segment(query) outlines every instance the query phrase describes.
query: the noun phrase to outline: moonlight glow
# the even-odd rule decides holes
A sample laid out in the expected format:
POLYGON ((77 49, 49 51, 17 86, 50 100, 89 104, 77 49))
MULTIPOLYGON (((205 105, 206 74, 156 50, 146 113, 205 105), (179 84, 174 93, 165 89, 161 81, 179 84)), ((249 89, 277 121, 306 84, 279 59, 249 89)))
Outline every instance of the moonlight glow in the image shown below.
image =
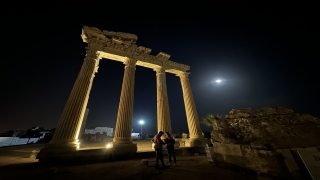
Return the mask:
POLYGON ((215 81, 217 82, 215 83, 221 83, 221 80, 219 79, 215 81))

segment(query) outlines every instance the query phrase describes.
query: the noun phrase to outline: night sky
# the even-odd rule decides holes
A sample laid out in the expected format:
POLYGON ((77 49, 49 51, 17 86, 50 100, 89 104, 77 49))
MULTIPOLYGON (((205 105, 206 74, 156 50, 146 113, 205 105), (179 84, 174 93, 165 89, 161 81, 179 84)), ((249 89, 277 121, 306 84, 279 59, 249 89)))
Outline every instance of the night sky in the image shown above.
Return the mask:
MULTIPOLYGON (((0 132, 12 129, 26 129, 37 125, 49 130, 56 126, 84 59, 86 43, 83 43, 80 36, 83 25, 93 26, 103 30, 126 32, 136 34, 138 38, 137 44, 153 49, 150 54, 154 55, 163 52, 171 55, 171 60, 191 66, 190 81, 200 121, 208 113, 226 115, 231 109, 244 108, 259 108, 286 105, 300 112, 305 112, 315 116, 320 116, 320 97, 319 68, 316 64, 320 61, 319 48, 319 11, 314 4, 296 4, 292 2, 284 4, 252 3, 243 4, 239 1, 219 1, 209 4, 192 3, 150 3, 151 1, 139 4, 118 3, 90 1, 90 3, 60 4, 13 3, 2 8, 8 11, 1 11, 1 24, 0 103, 0 132), (213 82, 218 78, 223 80, 221 84, 213 82)), ((88 106, 90 110, 86 126, 88 128, 96 126, 115 126, 124 70, 124 65, 119 62, 106 59, 102 59, 92 87, 88 106)), ((154 70, 137 66, 136 72, 133 125, 134 132, 140 132, 138 120, 143 119, 146 123, 143 132, 152 134, 156 133, 156 76, 154 70)), ((167 73, 167 88, 173 133, 188 132, 181 85, 178 76, 167 73)), ((202 126, 203 132, 213 129, 202 126)))

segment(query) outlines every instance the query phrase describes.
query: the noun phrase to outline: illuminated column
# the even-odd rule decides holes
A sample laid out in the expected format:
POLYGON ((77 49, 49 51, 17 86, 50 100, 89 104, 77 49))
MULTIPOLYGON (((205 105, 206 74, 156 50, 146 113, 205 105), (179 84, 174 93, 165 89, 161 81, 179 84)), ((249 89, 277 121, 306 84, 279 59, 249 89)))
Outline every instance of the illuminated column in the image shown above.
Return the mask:
POLYGON ((170 117, 169 105, 168 100, 166 84, 166 73, 163 67, 155 69, 156 73, 157 81, 157 124, 158 132, 160 131, 172 133, 170 117))
POLYGON ((177 75, 180 76, 180 77, 183 93, 184 102, 186 111, 186 114, 188 125, 190 136, 190 140, 194 139, 203 139, 202 131, 200 125, 196 108, 192 92, 188 76, 190 74, 186 72, 182 72, 177 75))
POLYGON ((82 67, 74 85, 71 92, 58 123, 53 137, 49 144, 54 145, 67 145, 73 147, 77 147, 77 141, 82 122, 87 105, 92 84, 94 77, 94 75, 97 71, 99 63, 100 57, 98 53, 93 50, 87 49, 86 53, 87 53, 83 63, 82 67))
POLYGON ((124 60, 125 68, 123 80, 120 100, 119 105, 117 118, 116 125, 113 142, 115 144, 133 144, 131 136, 132 126, 133 105, 134 101, 134 90, 135 72, 136 60, 128 58, 124 60))
POLYGON ((85 113, 82 121, 81 126, 78 137, 78 139, 81 139, 84 133, 85 129, 85 127, 89 111, 88 107, 85 111, 85 113))

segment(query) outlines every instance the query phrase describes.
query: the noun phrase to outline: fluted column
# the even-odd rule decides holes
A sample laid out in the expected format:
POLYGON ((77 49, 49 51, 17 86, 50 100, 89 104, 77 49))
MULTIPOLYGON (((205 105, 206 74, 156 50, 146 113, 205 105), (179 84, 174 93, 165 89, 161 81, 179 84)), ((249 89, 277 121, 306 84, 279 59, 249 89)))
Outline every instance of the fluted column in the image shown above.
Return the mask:
POLYGON ((182 72, 184 73, 179 73, 178 76, 180 76, 181 86, 182 84, 183 95, 186 112, 186 114, 188 125, 190 135, 190 139, 195 138, 203 138, 202 131, 200 125, 196 108, 192 92, 188 76, 190 74, 186 72, 182 72))
POLYGON ((115 131, 114 136, 113 143, 118 144, 132 144, 131 132, 132 128, 133 102, 134 104, 134 90, 135 72, 136 60, 127 58, 129 59, 124 60, 125 68, 122 87, 120 100, 119 105, 117 118, 115 131))
POLYGON ((163 67, 155 69, 156 73, 157 81, 157 124, 158 132, 160 131, 172 133, 170 115, 169 106, 167 93, 166 82, 166 73, 163 67))
POLYGON ((49 144, 60 144, 76 145, 78 136, 85 111, 88 101, 89 94, 92 86, 94 75, 97 70, 99 63, 100 57, 98 53, 94 50, 87 49, 85 58, 79 74, 73 87, 66 104, 60 118, 53 137, 49 144))
POLYGON ((81 127, 79 132, 78 139, 81 139, 84 133, 85 129, 85 127, 89 111, 89 110, 90 109, 86 108, 85 112, 81 125, 81 127))

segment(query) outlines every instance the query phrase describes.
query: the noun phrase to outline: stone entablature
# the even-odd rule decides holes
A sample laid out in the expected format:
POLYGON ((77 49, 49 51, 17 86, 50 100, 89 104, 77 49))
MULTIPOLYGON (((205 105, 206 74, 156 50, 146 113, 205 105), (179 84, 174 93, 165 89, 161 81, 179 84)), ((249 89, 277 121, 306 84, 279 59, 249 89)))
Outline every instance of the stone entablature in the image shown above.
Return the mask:
POLYGON ((137 35, 127 33, 119 32, 106 31, 102 31, 94 27, 83 26, 81 38, 82 37, 83 41, 88 43, 88 48, 95 49, 100 53, 101 57, 114 60, 123 62, 125 58, 131 58, 137 60, 137 65, 143 66, 152 69, 161 67, 165 68, 166 72, 177 74, 180 72, 185 72, 189 70, 190 66, 174 62, 168 59, 171 57, 168 54, 161 52, 156 56, 150 55, 151 49, 141 46, 136 45, 137 35))

